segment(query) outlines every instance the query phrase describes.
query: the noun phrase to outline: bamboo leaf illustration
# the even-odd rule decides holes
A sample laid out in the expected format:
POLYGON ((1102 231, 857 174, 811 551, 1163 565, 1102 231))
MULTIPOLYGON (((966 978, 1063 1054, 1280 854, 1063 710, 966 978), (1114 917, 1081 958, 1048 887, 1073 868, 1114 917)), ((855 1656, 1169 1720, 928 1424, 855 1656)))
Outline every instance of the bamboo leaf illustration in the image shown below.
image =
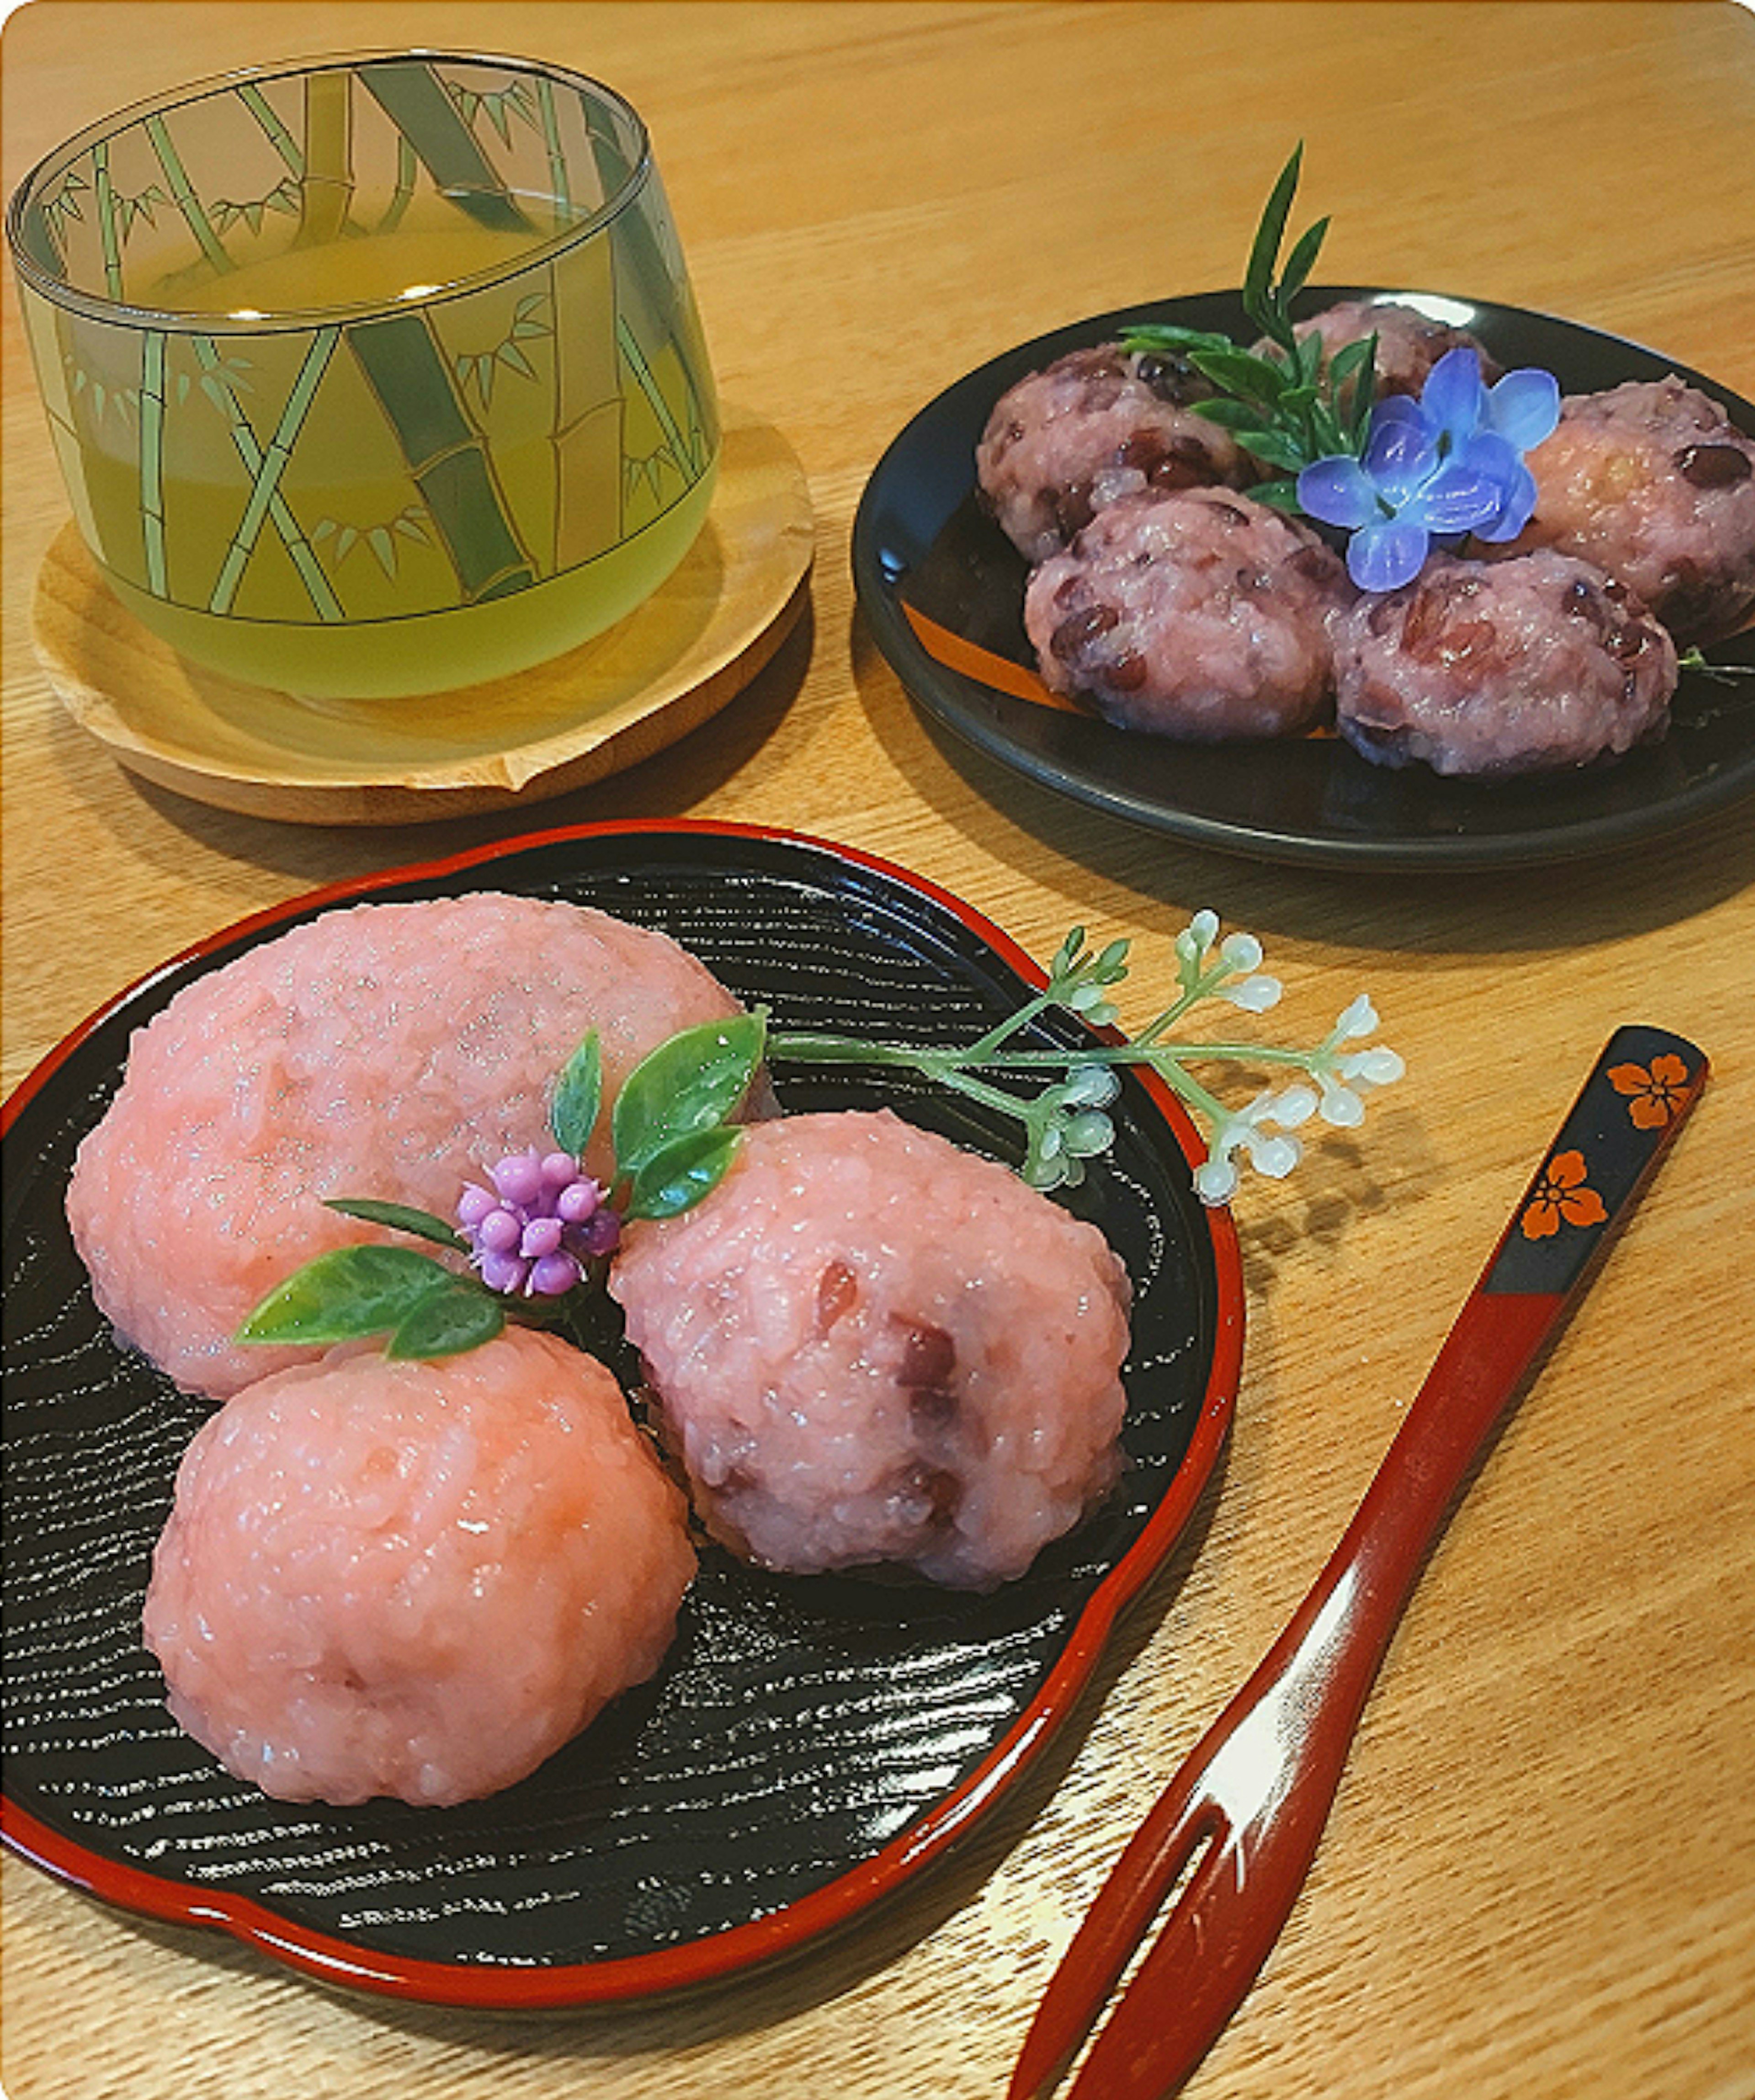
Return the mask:
POLYGON ((519 374, 534 379, 536 376, 535 368, 514 342, 509 339, 500 345, 496 355, 497 361, 504 364, 519 374))
POLYGON ((533 232, 530 221, 506 189, 430 65, 421 60, 373 60, 359 67, 357 77, 412 148, 443 196, 486 227, 524 232, 533 232))
POLYGON ((337 562, 344 559, 359 537, 357 528, 350 524, 342 527, 337 540, 336 556, 337 562))
POLYGON ((684 439, 668 404, 626 320, 618 315, 617 335, 620 349, 666 436, 672 456, 680 461, 684 450, 684 439))
POLYGON ((209 598, 209 610, 223 613, 229 609, 299 431, 340 335, 339 327, 333 325, 320 329, 312 338, 270 444, 255 474, 250 494, 209 598))
POLYGON ((536 580, 535 565, 518 540, 500 496, 483 442, 464 412, 453 381, 423 315, 410 313, 354 324, 346 331, 349 346, 391 426, 431 523, 454 565, 465 601, 498 596, 526 587, 536 580))
POLYGON ((149 226, 157 227, 154 205, 171 201, 158 184, 153 183, 136 195, 117 197, 122 237, 125 242, 137 218, 143 218, 149 226))
POLYGON ((371 528, 365 536, 367 544, 376 558, 386 579, 394 579, 396 569, 396 551, 390 530, 381 525, 371 528))

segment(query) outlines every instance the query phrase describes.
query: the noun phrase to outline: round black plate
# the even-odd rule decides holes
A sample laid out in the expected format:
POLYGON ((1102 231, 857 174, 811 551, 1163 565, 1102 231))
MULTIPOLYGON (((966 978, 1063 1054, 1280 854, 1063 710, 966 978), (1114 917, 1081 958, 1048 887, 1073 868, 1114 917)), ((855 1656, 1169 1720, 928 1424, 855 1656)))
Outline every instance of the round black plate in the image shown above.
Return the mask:
MULTIPOLYGON (((1334 737, 1197 747, 1140 735, 1008 694, 932 655, 906 616, 908 607, 977 648, 1034 670, 1021 615, 1027 566, 975 501, 974 448, 995 399, 1016 380, 1071 350, 1113 338, 1123 326, 1151 320, 1224 331, 1246 342, 1255 335, 1235 293, 1216 293, 1118 310, 1043 336, 981 366, 923 408, 887 450, 867 484, 855 521, 852 559, 858 598, 880 648, 914 699, 934 718, 1017 772, 1093 806, 1190 842, 1274 861, 1396 869, 1488 867, 1533 864, 1610 851, 1691 825, 1755 791, 1755 680, 1723 682, 1684 672, 1663 742, 1571 773, 1490 783, 1442 779, 1422 765, 1396 770, 1374 766, 1334 737)), ((1736 425, 1755 435, 1755 407, 1673 360, 1606 334, 1522 309, 1445 298, 1435 311, 1474 331, 1504 366, 1537 365, 1554 371, 1565 392, 1589 391, 1673 372, 1721 402, 1736 425)), ((1310 311, 1341 299, 1378 295, 1431 302, 1435 295, 1329 286, 1307 290, 1299 306, 1310 311)), ((1714 660, 1755 664, 1755 633, 1747 632, 1709 651, 1714 660)))
MULTIPOLYGON (((62 1214, 72 1155, 117 1086, 130 1033, 193 979, 324 907, 362 898, 403 901, 489 888, 589 903, 674 934, 746 1002, 769 1004, 778 1024, 914 1039, 972 1040, 1025 994, 1020 952, 956 901, 866 857, 808 841, 717 826, 585 827, 310 897, 225 934, 148 980, 76 1035, 13 1098, 4 1145, 7 1327, 5 1531, 7 1837, 42 1864, 102 1895, 160 1915, 218 1926, 333 1979, 436 2001, 518 2006, 620 1997, 725 1974, 850 1921, 949 1845, 1028 1765, 1084 1681, 1118 1608, 1160 1562, 1193 1507, 1228 1425, 1241 1349, 1241 1297, 1234 1234, 1191 1193, 1192 1131, 1168 1099, 1131 1080, 1118 1106, 1117 1149, 1069 1202, 1106 1231, 1136 1289, 1124 1480, 1101 1512, 990 1597, 845 1579, 769 1577, 709 1549, 667 1665, 524 1782, 487 1801, 451 1810, 280 1805, 234 1780, 172 1723, 138 1623, 151 1553, 186 1444, 209 1410, 118 1345, 95 1308, 62 1214)), ((963 1142, 1008 1156, 1010 1132, 902 1078, 786 1065, 774 1078, 786 1109, 887 1105, 963 1142)), ((1063 1017, 1041 1040, 1078 1040, 1063 1017)))

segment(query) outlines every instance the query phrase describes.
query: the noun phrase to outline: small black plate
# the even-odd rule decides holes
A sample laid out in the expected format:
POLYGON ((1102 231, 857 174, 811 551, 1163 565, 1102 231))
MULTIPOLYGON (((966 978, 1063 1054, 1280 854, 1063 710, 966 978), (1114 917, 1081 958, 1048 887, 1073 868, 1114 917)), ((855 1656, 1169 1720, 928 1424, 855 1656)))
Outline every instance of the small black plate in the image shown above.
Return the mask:
MULTIPOLYGON (((1158 321, 1254 338, 1237 293, 1212 293, 1118 310, 1038 338, 981 365, 922 408, 888 449, 866 485, 854 523, 852 562, 858 598, 879 647, 913 698, 930 716, 1007 765, 1077 800, 1186 841, 1280 862, 1410 870, 1525 866, 1612 851, 1695 824, 1755 791, 1755 679, 1722 682, 1685 671, 1662 742, 1573 771, 1493 783, 1444 779, 1425 767, 1377 768, 1333 736, 1197 747, 1140 734, 1012 695, 932 655, 909 619, 907 607, 981 650, 1034 672, 1035 660, 1021 621, 1027 564, 976 503, 974 448, 995 400, 1019 378, 1074 349, 1112 339, 1126 326, 1158 321)), ((1554 372, 1565 392, 1591 391, 1673 372, 1720 402, 1737 426, 1755 435, 1755 407, 1691 370, 1634 344, 1552 317, 1501 305, 1375 288, 1325 287, 1306 291, 1300 311, 1367 296, 1409 300, 1473 331, 1506 368, 1535 365, 1554 372)), ((1711 650, 1715 662, 1755 664, 1755 633, 1747 632, 1711 650)))
MULTIPOLYGON (((1128 1268, 1135 1295, 1123 1479, 1105 1507, 1016 1582, 986 1597, 850 1579, 768 1577, 709 1547, 667 1664, 522 1784, 452 1810, 280 1804, 233 1779, 172 1723, 139 1625, 150 1558, 186 1444, 210 1410, 118 1344, 95 1308, 62 1207, 74 1150, 114 1093, 131 1034, 187 984, 325 907, 496 889, 585 903, 673 934, 745 1002, 769 1004, 778 1025, 912 1040, 972 1041, 1041 980, 1006 937, 944 893, 852 850, 737 827, 655 825, 581 827, 299 899, 168 964, 73 1035, 7 1103, 6 1140, 5 1836, 38 1864, 105 1898, 168 1918, 218 1926, 330 1980, 434 2002, 520 2008, 624 1998, 726 1975, 855 1921, 972 1828, 1031 1764, 1084 1685, 1119 1609, 1159 1564, 1193 1510, 1228 1427, 1241 1349, 1242 1297, 1235 1233, 1192 1194, 1195 1134, 1169 1096, 1131 1077, 1117 1105, 1118 1145, 1068 1202, 1104 1230, 1128 1268)), ((780 1065, 773 1078, 786 1110, 885 1106, 970 1145, 1015 1160, 1010 1127, 902 1074, 780 1065)), ((1038 1033, 1042 1043, 1082 1039, 1064 1015, 1038 1033)))

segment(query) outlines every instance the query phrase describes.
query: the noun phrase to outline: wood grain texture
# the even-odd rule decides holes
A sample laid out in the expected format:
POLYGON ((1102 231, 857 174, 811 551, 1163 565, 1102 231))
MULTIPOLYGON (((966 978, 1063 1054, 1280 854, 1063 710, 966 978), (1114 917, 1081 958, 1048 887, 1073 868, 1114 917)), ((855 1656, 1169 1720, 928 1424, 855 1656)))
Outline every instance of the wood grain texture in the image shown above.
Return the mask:
MULTIPOLYGON (((845 545, 860 488, 889 438, 946 382, 1010 344, 1087 312, 1234 281, 1266 182, 1296 134, 1307 139, 1306 206, 1335 215, 1323 267, 1338 280, 1437 284, 1626 333, 1755 395, 1755 235, 1746 167, 1755 108, 1755 17, 1723 6, 587 5, 36 0, 7 26, 3 82, 7 183, 77 126, 136 97, 227 65, 368 45, 459 43, 553 56, 613 81, 649 119, 725 394, 784 430, 805 465, 820 532, 811 614, 751 686, 711 723, 652 761, 545 807, 543 821, 695 814, 803 827, 893 858, 958 892, 1043 955, 1071 922, 1135 939, 1140 1018, 1188 912, 1207 903, 1261 936, 1286 984, 1286 1035, 1313 1034, 1366 986, 1411 1074, 1355 1133, 1319 1143, 1295 1177, 1240 1202, 1251 1319, 1237 1439, 1203 1524, 1135 1617, 1056 1776, 901 1908, 786 1972, 694 2000, 575 2018, 487 2021, 333 1996, 217 1940, 117 1917, 7 1860, 4 2082, 12 2100, 276 2100, 287 2093, 361 2100, 793 2100, 997 2096, 1056 1956, 1140 1812, 1255 1661, 1328 1554, 1557 1118, 1615 1024, 1648 1019, 1699 1041, 1716 1076, 1691 1127, 1438 1547, 1373 1700, 1312 1881, 1255 1992, 1188 2090, 1202 2100, 1299 2093, 1380 2100, 1751 2100, 1755 2077, 1755 1445, 1748 1371, 1755 1111, 1754 858, 1747 813, 1626 860, 1528 874, 1374 880, 1228 862, 1081 811, 934 738, 868 642, 853 611, 845 545)), ((273 827, 134 783, 61 714, 30 655, 24 611, 37 562, 66 514, 9 290, 5 341, 5 1078, 8 1087, 94 1006, 187 942, 311 884, 514 833, 516 814, 383 830, 273 827)))

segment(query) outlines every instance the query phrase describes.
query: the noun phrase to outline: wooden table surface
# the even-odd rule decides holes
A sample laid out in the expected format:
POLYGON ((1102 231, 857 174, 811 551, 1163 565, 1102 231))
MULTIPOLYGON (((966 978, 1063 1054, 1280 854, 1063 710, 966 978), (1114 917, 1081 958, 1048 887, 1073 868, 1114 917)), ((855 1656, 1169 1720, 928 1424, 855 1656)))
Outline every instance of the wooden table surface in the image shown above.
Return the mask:
POLYGON ((235 64, 364 46, 483 45, 561 60, 616 82, 649 118, 725 393, 785 429, 807 468, 820 530, 812 616, 730 710, 665 757, 531 814, 382 832, 276 827, 139 788, 61 715, 32 658, 22 612, 35 566, 65 513, 8 289, 5 344, 5 1079, 9 1088, 89 1010, 184 944, 311 885, 559 822, 688 814, 798 827, 890 857, 963 896, 1044 957, 1071 921, 1135 942, 1138 1021, 1190 911, 1206 905, 1262 937, 1289 990, 1274 1025, 1307 1038, 1366 987, 1410 1071, 1356 1133, 1319 1143, 1291 1181, 1241 1195, 1250 1334, 1232 1449, 1199 1538, 1135 1617, 1051 1794, 996 1821, 899 1911, 787 1970, 696 2000, 578 2016, 488 2019, 333 1996, 214 1935, 139 1924, 7 1860, 4 2081, 12 2100, 389 2100, 994 2098, 1060 1949, 1140 1812, 1269 1640, 1329 1552, 1565 1104, 1615 1024, 1648 1019, 1696 1039, 1716 1064, 1708 1097, 1434 1555, 1370 1706, 1312 1881, 1255 1993, 1187 2089, 1205 2100, 1291 2094, 1423 2100, 1745 2100, 1755 2093, 1755 1449, 1748 1277, 1755 1244, 1755 917, 1749 810, 1625 857, 1541 873, 1396 878, 1290 871, 1186 849, 1076 807, 930 734, 853 611, 847 543, 859 490, 886 442, 945 383, 1021 338, 1131 300, 1234 283, 1263 193, 1295 135, 1308 141, 1302 215, 1334 214, 1323 271, 1337 281, 1425 282, 1555 312, 1645 342, 1755 395, 1755 19, 1730 6, 331 5, 42 0, 11 20, 3 47, 6 183, 73 129, 134 98, 235 64))

